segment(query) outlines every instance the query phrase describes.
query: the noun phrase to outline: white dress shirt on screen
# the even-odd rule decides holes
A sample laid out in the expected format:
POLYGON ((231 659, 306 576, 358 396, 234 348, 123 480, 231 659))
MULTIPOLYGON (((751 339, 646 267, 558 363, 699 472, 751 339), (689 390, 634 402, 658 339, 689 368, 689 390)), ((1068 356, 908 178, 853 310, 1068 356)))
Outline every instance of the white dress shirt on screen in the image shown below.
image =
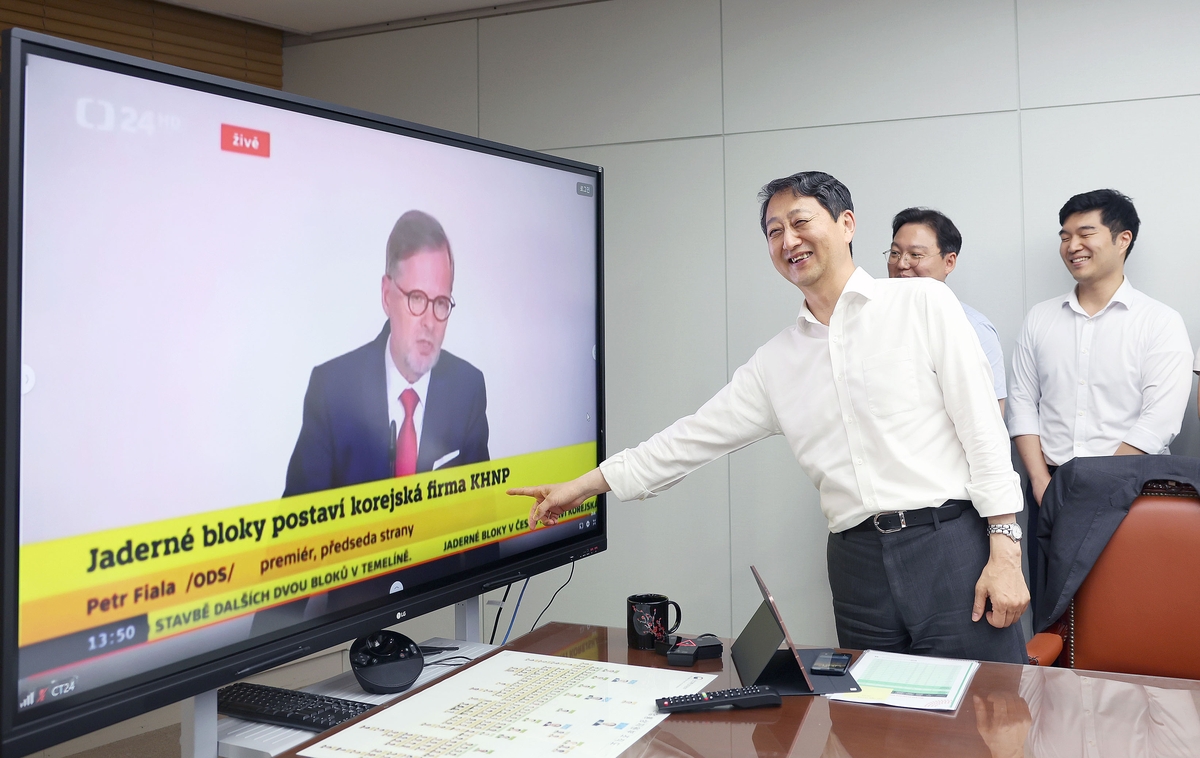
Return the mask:
POLYGON ((957 298, 942 282, 928 278, 875 280, 860 268, 852 273, 826 327, 803 305, 796 323, 779 333, 733 374, 732 380, 693 415, 683 418, 637 447, 619 452, 600 465, 613 492, 620 500, 643 499, 668 488, 704 464, 770 435, 783 433, 800 465, 820 492, 821 507, 833 532, 840 532, 880 512, 938 506, 948 499, 970 499, 982 517, 1018 512, 1024 504, 1011 462, 1008 436, 997 404, 988 362, 957 298))
POLYGON ((1060 466, 1076 456, 1113 456, 1122 441, 1148 454, 1169 454, 1168 445, 1179 432, 1191 389, 1192 347, 1182 318, 1176 311, 1133 288, 1127 277, 1105 307, 1089 318, 1082 308, 1074 291, 1034 306, 1026 317, 1014 352, 1008 403, 1010 435, 1039 435, 1046 463, 1060 466))

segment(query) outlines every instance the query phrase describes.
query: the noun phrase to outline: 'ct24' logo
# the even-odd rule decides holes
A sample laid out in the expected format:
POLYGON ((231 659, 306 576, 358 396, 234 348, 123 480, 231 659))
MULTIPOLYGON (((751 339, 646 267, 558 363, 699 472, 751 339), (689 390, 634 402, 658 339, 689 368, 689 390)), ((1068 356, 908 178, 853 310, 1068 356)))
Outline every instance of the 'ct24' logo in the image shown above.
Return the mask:
POLYGON ((120 131, 128 133, 142 133, 153 136, 159 128, 169 131, 179 131, 182 122, 179 117, 171 114, 157 113, 151 110, 139 112, 136 108, 129 106, 118 107, 106 100, 89 97, 81 97, 76 100, 75 116, 77 124, 84 129, 105 132, 120 131))
POLYGON ((77 100, 76 107, 76 120, 78 125, 86 129, 105 131, 112 131, 115 126, 115 108, 111 102, 87 97, 82 97, 77 100))
POLYGON ((77 683, 79 677, 72 677, 62 682, 53 680, 47 685, 31 691, 24 695, 17 705, 20 710, 45 702, 48 698, 52 700, 75 692, 77 683))

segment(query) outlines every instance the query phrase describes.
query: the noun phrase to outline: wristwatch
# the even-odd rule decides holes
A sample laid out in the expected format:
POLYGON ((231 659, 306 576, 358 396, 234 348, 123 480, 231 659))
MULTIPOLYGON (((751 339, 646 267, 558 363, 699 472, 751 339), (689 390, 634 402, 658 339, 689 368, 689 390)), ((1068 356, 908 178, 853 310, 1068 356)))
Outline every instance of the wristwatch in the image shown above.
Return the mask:
POLYGON ((987 534, 1001 534, 1007 536, 1015 543, 1020 543, 1023 534, 1020 526, 1015 523, 1004 523, 1000 524, 988 525, 986 529, 987 534))

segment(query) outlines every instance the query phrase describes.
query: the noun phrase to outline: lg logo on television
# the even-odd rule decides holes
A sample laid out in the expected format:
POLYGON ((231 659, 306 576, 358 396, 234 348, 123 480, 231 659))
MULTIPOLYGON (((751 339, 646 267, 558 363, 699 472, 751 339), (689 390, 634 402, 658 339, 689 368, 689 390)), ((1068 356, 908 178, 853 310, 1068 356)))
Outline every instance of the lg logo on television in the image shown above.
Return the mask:
POLYGON ((221 150, 265 157, 270 157, 270 132, 263 131, 227 124, 221 124, 221 150))

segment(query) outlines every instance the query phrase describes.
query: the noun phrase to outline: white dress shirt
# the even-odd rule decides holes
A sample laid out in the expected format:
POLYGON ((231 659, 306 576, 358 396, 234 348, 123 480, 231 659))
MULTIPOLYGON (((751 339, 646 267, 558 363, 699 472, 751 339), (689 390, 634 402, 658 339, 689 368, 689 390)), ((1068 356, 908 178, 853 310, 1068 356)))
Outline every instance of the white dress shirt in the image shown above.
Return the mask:
POLYGON ((1077 456, 1113 456, 1122 441, 1149 454, 1169 454, 1168 445, 1179 432, 1191 389, 1192 348, 1182 318, 1176 311, 1133 288, 1127 277, 1105 307, 1089 318, 1082 308, 1074 291, 1034 306, 1027 315, 1013 356, 1012 384, 1008 403, 1010 435, 1039 435, 1045 461, 1051 465, 1061 465, 1077 456))
POLYGON ((963 302, 962 307, 978 337, 985 355, 989 362, 991 368, 996 399, 1006 399, 1007 393, 1004 358, 997 331, 994 326, 983 314, 963 302))
POLYGON ((970 499, 983 517, 1018 512, 1023 506, 1018 477, 1012 468, 1008 438, 996 400, 988 362, 957 298, 942 282, 929 278, 875 280, 860 268, 850 277, 826 328, 803 305, 796 323, 778 334, 733 374, 731 382, 701 408, 635 448, 619 452, 601 464, 603 474, 619 500, 641 499, 666 489, 705 463, 773 434, 785 435, 799 463, 818 489, 830 530, 838 533, 880 512, 935 507, 952 498, 970 499))
POLYGON ((387 387, 389 420, 395 422, 397 435, 405 419, 405 410, 399 398, 403 391, 410 388, 414 390, 418 397, 418 403, 414 411, 414 424, 418 448, 418 455, 423 425, 423 420, 431 371, 425 373, 414 383, 409 383, 396 367, 390 351, 390 343, 385 342, 384 357, 386 368, 386 383, 387 387))

